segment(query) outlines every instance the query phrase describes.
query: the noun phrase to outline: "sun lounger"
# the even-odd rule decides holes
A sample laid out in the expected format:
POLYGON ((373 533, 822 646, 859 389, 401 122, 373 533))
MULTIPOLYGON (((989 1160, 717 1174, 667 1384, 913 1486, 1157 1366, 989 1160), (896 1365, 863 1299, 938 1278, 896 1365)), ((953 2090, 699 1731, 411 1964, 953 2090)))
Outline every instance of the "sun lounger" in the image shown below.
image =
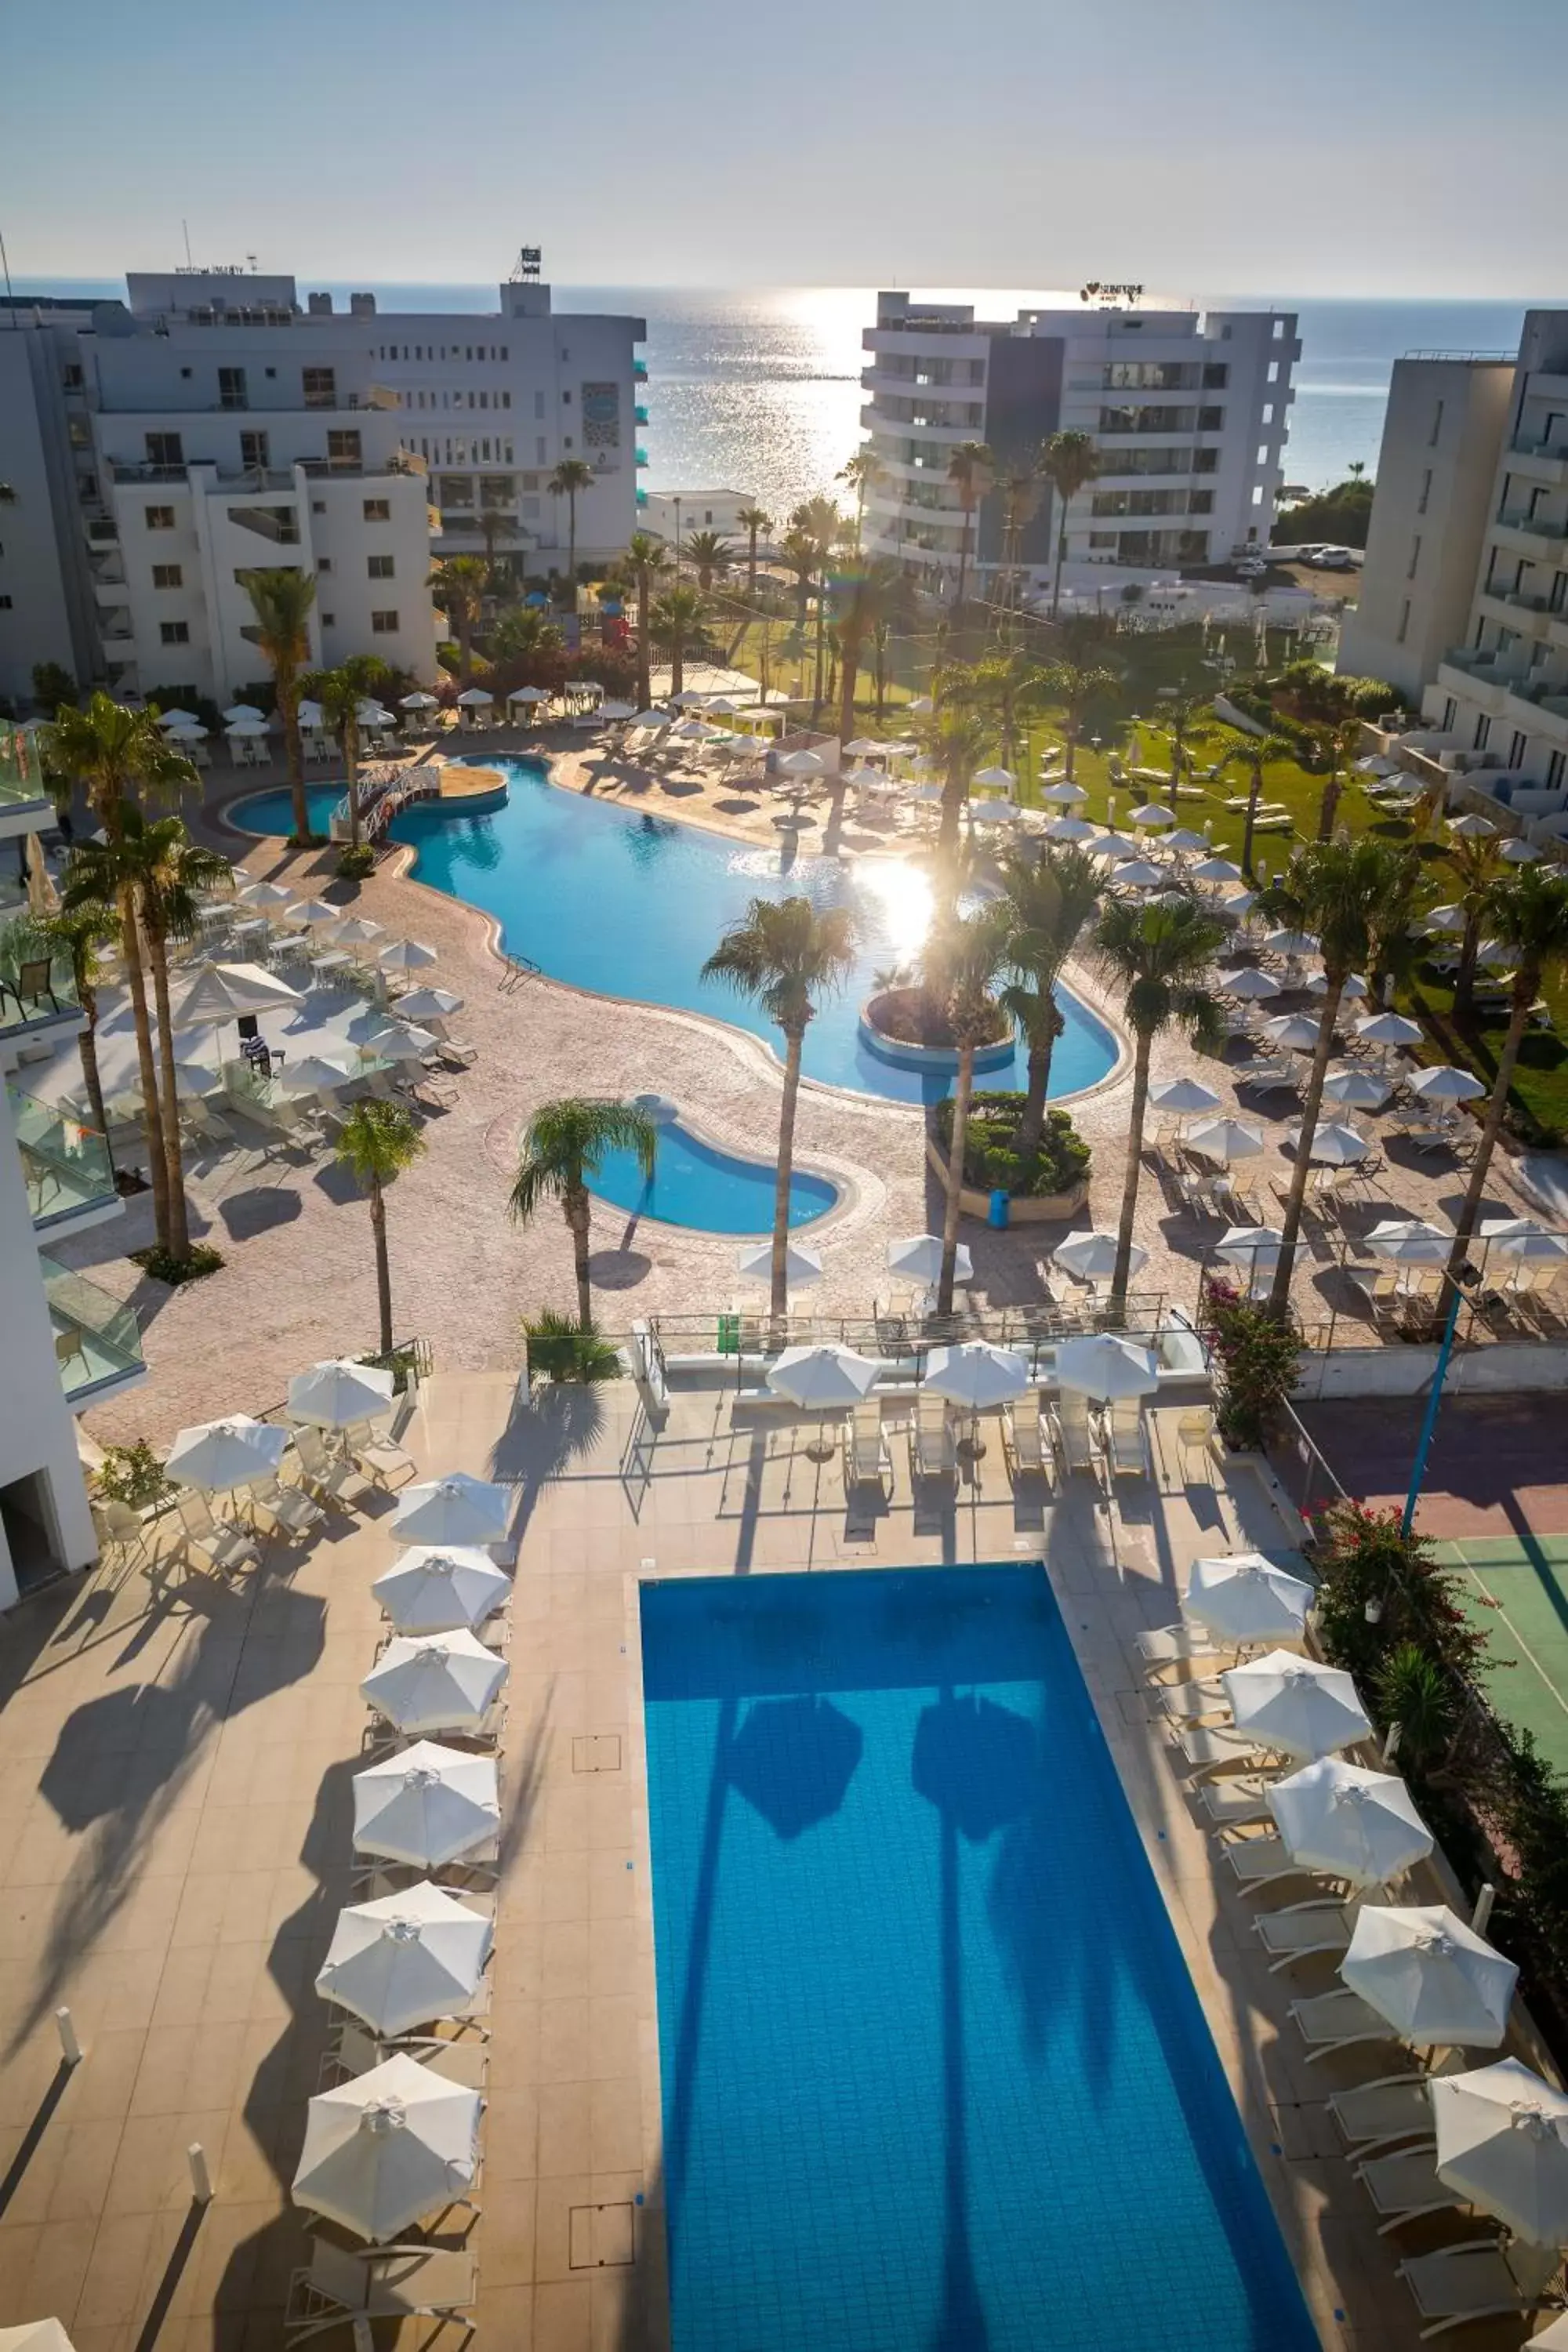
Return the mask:
POLYGON ((1290 2014, 1308 2046, 1309 2063, 1358 2044, 1395 2042, 1398 2038, 1386 2021, 1349 1988, 1342 1988, 1290 2004, 1290 2014))
POLYGON ((1154 1693, 1158 1705, 1169 1717, 1188 1722, 1202 1722, 1212 1717, 1224 1721, 1229 1714, 1228 1702, 1222 1687, 1213 1678, 1161 1685, 1154 1693))
POLYGON ((300 1427, 295 1432, 295 1446, 300 1466, 301 1480, 319 1498, 345 1506, 369 1496, 374 1490, 371 1483, 353 1464, 331 1453, 318 1429, 300 1427))
POLYGON ((1006 1409, 1003 1425, 1003 1444, 1011 1475, 1015 1480, 1021 1475, 1048 1475, 1049 1465, 1039 1400, 1037 1393, 1032 1391, 1006 1409))
POLYGON ((1147 1433, 1142 1399, 1135 1397, 1113 1402, 1107 1416, 1108 1457, 1114 1475, 1145 1476, 1150 1469, 1147 1433))
POLYGON ((389 1438, 372 1438, 365 1443, 354 1444, 352 1449, 353 1462, 379 1486, 390 1488, 396 1483, 406 1483, 417 1475, 417 1465, 413 1456, 389 1438))
POLYGON ((1369 2158, 1355 2168, 1355 2176, 1367 2191, 1379 2216, 1379 2235, 1386 2235, 1415 2219, 1452 2209, 1467 2202, 1437 2179, 1436 2143, 1369 2158))
POLYGON ((255 1486, 250 1490, 253 1501, 265 1510, 279 1529, 297 1538, 324 1524, 326 1514, 300 1485, 285 1485, 275 1478, 268 1486, 255 1486))
POLYGON ((458 2320, 474 2305, 478 2294, 478 2265, 468 2253, 417 2245, 351 2252, 320 2240, 314 2242, 310 2266, 294 2273, 284 2323, 284 2342, 290 2347, 353 2324, 356 2341, 371 2341, 370 2323, 426 2318, 458 2320))
POLYGON ((247 1530, 216 1521, 203 1498, 193 1492, 180 1495, 175 1508, 184 1530, 180 1545, 186 1552, 195 1552, 218 1573, 227 1573, 237 1568, 259 1565, 260 1552, 255 1539, 247 1530))
POLYGON ((1197 1724, 1186 1727, 1179 1734, 1175 1744, 1196 1777, 1231 1769, 1258 1771, 1277 1762, 1245 1734, 1226 1727, 1197 1724))
POLYGON ((1223 1843, 1220 1849, 1240 1886, 1248 1890, 1268 1886, 1284 1878, 1314 1874, 1310 1869, 1294 1861, 1279 1836, 1234 1840, 1223 1843))
POLYGON ((847 1488, 858 1485, 876 1485, 886 1493, 891 1485, 893 1476, 892 1458, 884 1430, 879 1402, 868 1400, 857 1406, 844 1424, 844 1473, 847 1488))
POLYGON ((1426 2074, 1409 2073, 1381 2077, 1331 2095, 1326 2105, 1351 2154, 1364 2157, 1407 2139, 1429 2138, 1433 2125, 1433 2111, 1426 2074))
POLYGON ((1210 1827, 1217 1830, 1268 1823, 1274 1819, 1267 1800, 1266 1784, 1258 1775, 1208 1779, 1197 1783, 1194 1792, 1210 1827))
POLYGON ((1275 1974, 1306 1958, 1343 1953, 1349 1948, 1357 1911, 1355 1905, 1312 1900, 1258 1914, 1253 1927, 1270 1958, 1270 1972, 1275 1974))
POLYGON ((1075 1391, 1062 1391, 1054 1413, 1056 1441, 1067 1469, 1069 1473, 1086 1470, 1095 1474, 1098 1470, 1098 1455, 1086 1398, 1075 1391))
POLYGON ((1223 1654, 1206 1633, 1200 1629, 1182 1623, 1141 1633, 1137 1637, 1135 1645, 1142 1661, 1152 1670, 1191 1660, 1207 1661, 1215 1660, 1223 1654))
POLYGON ((945 1477, 953 1475, 956 1462, 955 1445, 945 1405, 938 1398, 917 1395, 915 1416, 910 1425, 910 1445, 912 1475, 924 1477, 945 1477))
POLYGON ((1518 2242, 1500 2245, 1495 2239, 1482 2237, 1405 2260, 1397 2270, 1411 2290, 1420 2317, 1427 2323, 1419 2331, 1424 2341, 1487 2317, 1529 2314, 1547 2306, 1547 2291, 1563 2260, 1560 2250, 1536 2248, 1518 2242))

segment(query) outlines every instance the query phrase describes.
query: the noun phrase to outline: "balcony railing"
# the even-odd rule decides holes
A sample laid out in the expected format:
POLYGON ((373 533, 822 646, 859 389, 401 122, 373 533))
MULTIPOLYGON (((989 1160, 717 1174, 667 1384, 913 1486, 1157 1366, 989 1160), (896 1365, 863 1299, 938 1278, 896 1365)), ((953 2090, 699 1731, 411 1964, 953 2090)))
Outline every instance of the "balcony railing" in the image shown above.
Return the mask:
POLYGON ((60 1113, 57 1107, 13 1088, 7 1088, 34 1228, 43 1232, 84 1211, 110 1205, 117 1201, 113 1167, 103 1135, 60 1113))
POLYGON ((637 468, 646 468, 649 463, 648 454, 643 447, 637 446, 635 450, 635 464, 637 468))
POLYGON ((39 1263, 54 1334, 58 1369, 67 1400, 76 1405, 146 1370, 136 1313, 89 1281, 41 1254, 39 1263))
POLYGON ((638 404, 634 407, 634 421, 637 425, 647 426, 650 421, 649 410, 646 405, 638 404))
POLYGON ((54 822, 54 803, 37 749, 31 738, 0 725, 0 814, 14 818, 18 811, 37 811, 42 821, 54 822))
POLYGON ((648 373, 646 362, 638 360, 634 362, 632 373, 634 382, 643 383, 648 382, 648 373))
POLYGON ((76 1016, 81 1009, 68 968, 57 959, 49 968, 47 984, 42 985, 46 958, 34 947, 29 920, 24 917, 6 929, 0 929, 0 1037, 8 1037, 49 1025, 66 1016, 76 1016))

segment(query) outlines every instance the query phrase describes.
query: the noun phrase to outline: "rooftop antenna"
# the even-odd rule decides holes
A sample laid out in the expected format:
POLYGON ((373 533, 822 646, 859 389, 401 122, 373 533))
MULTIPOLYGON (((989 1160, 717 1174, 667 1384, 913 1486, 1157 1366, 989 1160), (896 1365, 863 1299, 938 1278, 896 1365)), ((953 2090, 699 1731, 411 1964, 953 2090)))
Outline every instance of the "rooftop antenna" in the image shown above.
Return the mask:
POLYGON ((192 253, 188 231, 188 222, 183 218, 182 226, 187 269, 193 268, 192 253))
POLYGON ((258 259, 255 253, 248 253, 247 258, 251 271, 254 275, 258 269, 258 259))

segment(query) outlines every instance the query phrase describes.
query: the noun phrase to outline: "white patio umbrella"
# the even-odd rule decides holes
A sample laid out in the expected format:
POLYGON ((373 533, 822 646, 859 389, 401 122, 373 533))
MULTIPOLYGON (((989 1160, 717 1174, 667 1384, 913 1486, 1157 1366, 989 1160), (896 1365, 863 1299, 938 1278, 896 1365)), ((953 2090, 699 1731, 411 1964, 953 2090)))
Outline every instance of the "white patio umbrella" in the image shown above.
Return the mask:
POLYGON ((281 885, 268 881, 261 881, 249 886, 245 894, 247 903, 251 907, 273 911, 293 904, 292 893, 281 885))
POLYGON ((1139 828, 1146 830, 1173 826, 1176 824, 1176 815, 1168 808, 1152 802, 1131 810, 1129 821, 1139 828))
MULTIPOLYGON (((530 704, 547 702, 552 698, 550 691, 536 686, 529 685, 510 691, 507 698, 508 702, 519 702, 530 704)), ((664 713, 643 714, 645 723, 668 724, 668 716, 664 713)))
POLYGON ((286 1429, 243 1415, 234 1415, 180 1430, 171 1447, 165 1465, 169 1476, 203 1492, 228 1492, 275 1476, 289 1441, 286 1429))
POLYGON ((1445 1263, 1453 1244, 1453 1236, 1426 1219, 1384 1219, 1368 1230, 1365 1245, 1375 1255, 1395 1263, 1436 1265, 1445 1263))
POLYGON ((1160 1111, 1182 1116, 1195 1115, 1217 1109, 1223 1098, 1219 1093, 1190 1076, 1183 1076, 1156 1084, 1150 1091, 1150 1101, 1160 1111))
POLYGON ((704 742, 714 739, 721 730, 715 729, 700 717, 692 716, 673 726, 670 730, 672 740, 693 742, 704 742))
POLYGON ((197 720, 180 713, 177 723, 169 728, 168 734, 177 748, 182 743, 206 740, 209 730, 197 720))
POLYGON ((179 708, 173 708, 161 711, 157 724, 165 730, 196 726, 200 724, 195 714, 179 708))
POLYGON ((419 1741, 353 1775, 355 1851, 426 1868, 437 1868, 495 1837, 500 1822, 496 1757, 447 1748, 431 1741, 419 1741))
POLYGON ((313 731, 321 729, 324 723, 324 713, 321 703, 306 698, 299 702, 296 714, 299 725, 304 730, 313 731))
POLYGON ((1207 836, 1190 828, 1182 827, 1165 836, 1163 845, 1168 850, 1184 856, 1206 850, 1210 845, 1207 836))
POLYGON ((74 2352, 74 2347, 62 2325, 57 2318, 48 2317, 17 2326, 0 2328, 0 2352, 74 2352))
POLYGON ((337 1092, 357 1075, 356 1070, 327 1055, 308 1054, 296 1060, 290 1059, 282 1070, 275 1074, 274 1084, 278 1092, 289 1098, 337 1092))
POLYGON ((399 707, 405 709, 416 710, 438 708, 438 698, 422 690, 416 690, 400 698, 399 707))
MULTIPOLYGON (((925 1234, 895 1240, 888 1245, 887 1263, 889 1271, 903 1280, 928 1286, 939 1281, 944 1247, 940 1237, 925 1234)), ((960 1243, 956 1248, 954 1283, 966 1283, 973 1279, 973 1257, 969 1247, 960 1243)))
POLYGON ((362 2075, 309 2100, 303 2148, 291 2187, 292 2200, 372 2243, 389 2242, 428 2212, 446 2206, 468 2189, 474 2175, 481 2095, 400 2052, 362 2075))
POLYGON ((808 749, 802 749, 781 755, 776 763, 779 772, 794 778, 820 778, 827 772, 826 763, 819 754, 808 749))
POLYGON ((1393 1046, 1420 1043, 1424 1034, 1418 1024, 1396 1013, 1385 1012, 1359 1018, 1354 1024, 1354 1034, 1364 1041, 1381 1045, 1393 1046))
POLYGON ((1457 903, 1441 904, 1429 910, 1423 919, 1423 927, 1428 934, 1462 934, 1468 925, 1468 918, 1464 908, 1457 903))
MULTIPOLYGON (((1373 1141, 1352 1125, 1342 1121, 1327 1121, 1319 1123, 1313 1133, 1309 1156, 1312 1163, 1336 1167, 1354 1165, 1368 1157, 1374 1147, 1373 1141)), ((1302 1130, 1300 1123, 1293 1123, 1283 1130, 1283 1139, 1299 1150, 1302 1130)))
POLYGON ((506 1660, 479 1642, 471 1631, 459 1629, 438 1633, 394 1637, 359 1687, 367 1703, 402 1731, 419 1736, 478 1728, 509 1673, 506 1660))
POLYGON ((425 1024, 437 1020, 445 1021, 462 1011, 465 999, 453 992, 435 986, 425 986, 407 992, 397 1001, 400 1016, 412 1022, 425 1024))
POLYGON ((333 943, 340 946, 353 946, 368 944, 384 936, 384 927, 365 917, 351 916, 345 918, 337 924, 332 933, 333 943))
POLYGON ((1452 1066, 1435 1066, 1419 1071, 1410 1080, 1410 1090, 1423 1101, 1463 1102, 1479 1098, 1488 1091, 1485 1086, 1472 1073, 1452 1066))
POLYGON ((908 715, 921 716, 931 715, 935 707, 931 697, 928 695, 921 695, 911 698, 906 708, 908 715))
POLYGON ((317 1994, 358 2016, 376 2033, 388 2039, 460 2011, 473 2002, 493 1941, 493 1921, 426 1880, 384 1897, 349 1906, 340 1913, 328 1952, 314 1981, 317 1994))
POLYGON ((1305 1015, 1295 1013, 1273 1016, 1261 1023, 1261 1034, 1278 1046, 1295 1052, 1311 1052, 1319 1042, 1320 1024, 1305 1015))
POLYGON ((1319 953, 1321 942, 1316 937, 1288 927, 1276 929, 1266 934, 1262 943, 1266 950, 1290 960, 1298 960, 1319 953))
POLYGON ((244 719, 232 721, 226 727, 226 735, 231 738, 245 740, 259 740, 269 732, 268 722, 258 715, 244 719))
POLYGON ((1276 1265, 1283 1244, 1283 1231, 1268 1225, 1239 1224, 1229 1227, 1215 1246, 1215 1254, 1229 1262, 1255 1269, 1276 1265))
POLYGON ((402 1543, 479 1545, 500 1541, 507 1536, 512 1502, 504 1486, 482 1481, 460 1471, 437 1480, 412 1485, 403 1490, 389 1532, 402 1543))
POLYGON ((1153 888, 1166 879, 1163 870, 1148 860, 1131 859, 1113 867, 1110 877, 1110 886, 1141 890, 1153 888))
POLYGON ((426 968, 437 962, 439 958, 437 950, 417 941, 405 939, 395 939, 376 950, 377 961, 382 970, 405 971, 426 968))
POLYGON ((931 1351, 921 1388, 976 1413, 1023 1393, 1028 1383, 1028 1367, 1023 1356, 984 1340, 938 1347, 931 1351))
MULTIPOLYGON (((801 1287, 819 1280, 824 1273, 819 1255, 804 1244, 786 1240, 785 1255, 786 1285, 792 1288, 801 1287)), ((747 1244, 737 1254, 738 1269, 742 1277, 752 1281, 771 1282, 773 1246, 771 1241, 763 1244, 747 1244)))
POLYGON ((209 965, 199 975, 172 1012, 174 1028, 221 1025, 242 1015, 292 1008, 303 1002, 301 992, 253 962, 209 965))
POLYGON ((1260 1155, 1265 1148, 1261 1128, 1229 1117, 1203 1121, 1187 1130, 1183 1138, 1186 1147, 1226 1163, 1260 1155))
POLYGON ((243 725, 248 721, 259 721, 266 724, 262 712, 255 707, 243 702, 237 702, 225 710, 222 715, 226 722, 234 725, 243 725))
POLYGON ((1261 1002, 1281 993, 1281 983, 1271 975, 1254 966, 1244 966, 1223 976, 1216 983, 1219 992, 1242 1000, 1261 1002))
POLYGON ((373 730, 380 730, 396 724, 395 714, 377 703, 361 703, 357 714, 360 727, 373 730))
POLYGON ((1158 1383, 1157 1362, 1149 1349, 1109 1332, 1070 1339, 1055 1349, 1055 1370, 1058 1386, 1102 1402, 1155 1392, 1158 1383))
POLYGON ((456 699, 458 706, 470 709, 478 709, 490 706, 495 698, 488 690, 476 687, 469 687, 458 694, 456 699))
POLYGON ((1484 839, 1495 835, 1499 828, 1494 823, 1477 811, 1471 811, 1458 818, 1446 821, 1448 831, 1458 839, 1484 839))
POLYGON ((1363 1906, 1339 1973, 1342 1980, 1409 2042, 1425 2045, 1495 2047, 1503 2041, 1519 1969, 1445 1906, 1363 1906))
POLYGON ((396 1632, 412 1635, 475 1628, 502 1605, 510 1589, 510 1578, 482 1551, 473 1547, 412 1546, 374 1582, 372 1590, 396 1632))
POLYGON ((968 803, 967 816, 970 826, 1009 825, 1017 822, 1022 813, 1016 803, 1003 799, 968 803))
POLYGON ((866 1398, 879 1375, 880 1366, 849 1349, 830 1344, 795 1346, 784 1349, 767 1374, 768 1388, 805 1409, 825 1409, 851 1405, 866 1398))
POLYGON ((1490 1223, 1507 1223, 1508 1230, 1489 1236, 1483 1223, 1481 1234, 1500 1255, 1522 1262, 1535 1264, 1560 1263, 1568 1258, 1568 1237, 1540 1226, 1527 1219, 1509 1221, 1487 1221, 1490 1223))
POLYGON ((972 782, 984 788, 1010 790, 1016 784, 1017 780, 1015 772, 1001 765, 990 765, 976 772, 972 782))
MULTIPOLYGON (((1368 994, 1368 984, 1364 977, 1352 972, 1345 978, 1341 990, 1341 1002, 1363 1001, 1368 994)), ((1329 982, 1325 972, 1317 972, 1307 982, 1307 992, 1318 997, 1326 997, 1329 988, 1329 982)))
POLYGON ((1300 1637, 1315 1592, 1310 1585, 1256 1552, 1194 1559, 1183 1608, 1185 1616, 1223 1638, 1240 1645, 1263 1641, 1285 1641, 1300 1637))
POLYGON ((371 1057, 392 1063, 411 1063, 421 1060, 438 1042, 432 1033, 416 1026, 390 1022, 363 1040, 362 1051, 371 1057))
POLYGON ((1092 840, 1098 828, 1081 816, 1065 815, 1051 820, 1043 829, 1043 837, 1048 840, 1068 843, 1080 843, 1092 840))
POLYGON ((1559 2248, 1568 2240, 1568 2096, 1519 2061, 1510 2057, 1472 2072, 1432 2077, 1429 2083, 1436 2132, 1437 2177, 1447 2186, 1504 2221, 1516 2236, 1534 2245, 1559 2248))
POLYGON ((395 1394, 395 1377, 390 1371, 344 1360, 323 1360, 289 1381, 288 1407, 291 1419, 319 1427, 342 1429, 387 1411, 395 1394))
POLYGON ((1223 885, 1241 880, 1243 876, 1241 867, 1223 856, 1214 856, 1200 860, 1189 869, 1191 878, 1202 882, 1223 885))
POLYGON ((1097 836, 1089 845, 1090 854, 1114 866, 1137 858, 1137 845, 1110 830, 1097 836))
MULTIPOLYGON (((1090 1231, 1071 1234, 1051 1251, 1051 1261, 1080 1278, 1091 1281, 1109 1279, 1114 1273, 1118 1250, 1118 1235, 1107 1232, 1090 1231)), ((1147 1261, 1149 1253, 1142 1245, 1132 1244, 1129 1262, 1129 1274, 1136 1274, 1147 1261)))
POLYGON ((1068 807, 1083 803, 1089 798, 1086 789, 1071 780, 1060 779, 1042 788, 1038 797, 1042 803, 1068 807))
POLYGON ((1514 835, 1502 844, 1498 854, 1502 860, 1514 864, 1535 863, 1543 853, 1523 839, 1514 835))
POLYGON ((1221 1678, 1237 1728, 1260 1743, 1305 1760, 1314 1760, 1368 1736, 1372 1727, 1348 1674, 1280 1649, 1225 1672, 1221 1678))
POLYGON ((844 746, 845 751, 858 760, 884 754, 889 748, 889 744, 881 740, 864 737, 855 737, 844 746))
POLYGON ((636 717, 634 706, 629 702, 609 699, 600 703, 598 714, 602 720, 612 723, 628 722, 636 717))
POLYGON ((295 919, 311 929, 341 921, 345 918, 343 907, 321 899, 308 899, 294 903, 289 912, 295 919))
POLYGON ((1436 1840, 1418 1812, 1406 1784, 1398 1775, 1366 1769, 1332 1754, 1319 1759, 1267 1789, 1265 1797, 1292 1861, 1363 1889, 1387 1885, 1432 1852, 1436 1840))
POLYGON ((1331 1069, 1325 1076, 1323 1092, 1327 1099, 1342 1107, 1377 1110, 1388 1100, 1391 1089, 1387 1081, 1370 1069, 1346 1066, 1331 1069))

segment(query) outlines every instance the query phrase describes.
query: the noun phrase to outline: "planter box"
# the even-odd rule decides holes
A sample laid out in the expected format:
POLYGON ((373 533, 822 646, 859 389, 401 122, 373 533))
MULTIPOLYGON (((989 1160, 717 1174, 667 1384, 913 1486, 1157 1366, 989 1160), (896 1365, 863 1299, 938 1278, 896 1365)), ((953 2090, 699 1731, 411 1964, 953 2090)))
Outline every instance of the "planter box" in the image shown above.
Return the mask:
MULTIPOLYGON (((1081 1179, 1063 1193, 1033 1197, 1011 1197, 1009 1206, 1009 1223, 1013 1225, 1068 1220, 1077 1213, 1088 1197, 1088 1181, 1081 1179)), ((990 1204, 990 1192, 965 1186, 960 1189, 961 1213, 983 1221, 988 1217, 990 1204)), ((927 1161, 945 1185, 947 1165, 934 1139, 928 1135, 926 1141, 927 1161)))

